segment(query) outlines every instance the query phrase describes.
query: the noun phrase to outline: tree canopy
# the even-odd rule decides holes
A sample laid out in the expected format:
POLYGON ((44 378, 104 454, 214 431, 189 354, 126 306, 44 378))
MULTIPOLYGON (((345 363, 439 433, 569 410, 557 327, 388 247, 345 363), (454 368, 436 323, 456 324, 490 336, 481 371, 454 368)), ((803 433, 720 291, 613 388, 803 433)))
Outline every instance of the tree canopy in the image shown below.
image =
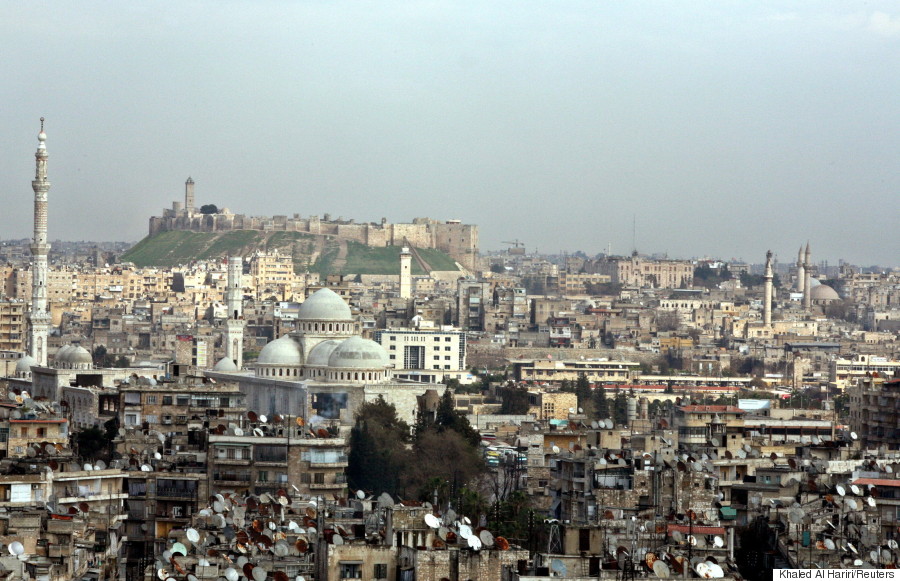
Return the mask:
POLYGON ((199 209, 200 214, 215 214, 219 212, 218 207, 214 204, 204 204, 199 209))

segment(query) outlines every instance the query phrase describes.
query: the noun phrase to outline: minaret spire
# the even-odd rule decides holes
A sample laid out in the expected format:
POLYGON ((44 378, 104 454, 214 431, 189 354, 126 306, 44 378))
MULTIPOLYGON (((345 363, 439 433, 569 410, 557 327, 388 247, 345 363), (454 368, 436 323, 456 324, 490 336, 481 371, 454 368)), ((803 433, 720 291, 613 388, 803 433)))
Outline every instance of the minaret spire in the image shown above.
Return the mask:
POLYGON ((772 259, 773 255, 770 249, 766 255, 766 259, 764 277, 764 323, 767 327, 771 325, 772 306, 773 294, 773 279, 774 275, 772 265, 772 259))
POLYGON ((227 284, 225 294, 225 300, 228 311, 228 316, 226 320, 224 337, 226 358, 233 361, 239 371, 242 366, 243 340, 244 321, 242 311, 243 290, 242 283, 243 262, 241 256, 229 256, 227 260, 227 284))
POLYGON ((32 302, 29 317, 29 353, 38 366, 46 366, 48 358, 47 353, 47 339, 51 318, 48 307, 47 278, 48 264, 47 259, 50 247, 47 238, 47 195, 51 185, 47 177, 47 154, 45 142, 47 137, 44 131, 44 119, 42 116, 37 149, 35 154, 36 164, 35 179, 31 182, 34 193, 34 230, 32 243, 30 247, 34 262, 32 268, 32 302))

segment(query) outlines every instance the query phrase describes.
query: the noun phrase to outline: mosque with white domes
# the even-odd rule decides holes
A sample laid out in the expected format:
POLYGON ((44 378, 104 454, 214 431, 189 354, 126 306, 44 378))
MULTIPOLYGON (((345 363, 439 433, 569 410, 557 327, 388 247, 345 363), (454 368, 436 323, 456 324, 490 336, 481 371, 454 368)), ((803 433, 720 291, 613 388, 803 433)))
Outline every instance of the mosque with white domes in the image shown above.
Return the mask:
POLYGON ((246 396, 248 408, 262 414, 289 416, 314 417, 340 425, 351 425, 356 411, 361 404, 381 397, 396 406, 399 418, 412 423, 416 417, 417 396, 423 395, 427 389, 444 388, 435 384, 402 382, 394 379, 388 354, 380 344, 359 336, 357 325, 350 308, 342 297, 327 287, 316 291, 299 306, 296 330, 270 342, 260 351, 257 361, 241 371, 232 358, 224 357, 206 375, 218 380, 236 381, 246 396))

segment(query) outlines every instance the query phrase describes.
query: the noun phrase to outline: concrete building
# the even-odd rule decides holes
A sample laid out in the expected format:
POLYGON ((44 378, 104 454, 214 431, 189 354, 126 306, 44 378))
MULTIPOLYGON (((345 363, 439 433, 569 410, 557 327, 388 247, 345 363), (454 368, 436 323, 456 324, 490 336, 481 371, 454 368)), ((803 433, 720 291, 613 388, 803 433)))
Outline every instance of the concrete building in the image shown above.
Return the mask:
POLYGON ((444 379, 466 380, 470 374, 466 367, 466 334, 460 331, 431 329, 388 329, 375 331, 374 340, 388 352, 389 363, 393 365, 393 374, 395 378, 428 383, 440 383, 444 379))

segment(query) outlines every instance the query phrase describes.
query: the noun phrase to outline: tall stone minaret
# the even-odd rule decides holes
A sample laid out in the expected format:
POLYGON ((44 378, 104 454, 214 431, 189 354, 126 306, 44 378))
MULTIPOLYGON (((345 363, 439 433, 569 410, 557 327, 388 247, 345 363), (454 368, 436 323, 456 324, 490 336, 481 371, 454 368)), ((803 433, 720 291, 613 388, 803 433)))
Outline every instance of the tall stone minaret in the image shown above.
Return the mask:
POLYGON ((811 292, 812 288, 811 281, 811 252, 809 242, 807 242, 804 259, 804 270, 805 280, 804 284, 803 305, 805 309, 809 309, 811 306, 811 292))
POLYGON ((243 289, 241 283, 243 268, 242 258, 238 256, 228 257, 227 266, 227 283, 225 295, 226 306, 229 311, 225 325, 225 334, 224 338, 226 357, 234 362, 239 370, 242 366, 243 338, 244 323, 242 312, 243 289))
POLYGON ((796 265, 797 278, 796 289, 798 292, 803 293, 805 288, 805 284, 806 280, 805 276, 804 258, 803 247, 802 244, 798 252, 798 257, 796 265))
POLYGON ((771 325, 772 306, 773 294, 773 283, 772 254, 771 250, 769 250, 766 255, 766 260, 764 278, 764 323, 767 327, 771 325))
POLYGON ((45 144, 46 136, 43 129, 44 121, 42 116, 36 156, 36 173, 32 185, 34 193, 34 231, 32 243, 30 247, 34 262, 32 270, 32 303, 29 315, 29 353, 38 366, 46 366, 48 361, 47 350, 47 340, 51 319, 48 307, 47 277, 48 265, 47 259, 50 247, 47 238, 47 195, 50 188, 50 183, 47 178, 47 161, 48 157, 45 144))
POLYGON ((400 287, 399 294, 400 298, 407 299, 411 297, 411 262, 412 256, 409 250, 410 248, 403 246, 400 255, 400 287))
POLYGON ((188 177, 185 183, 185 212, 190 216, 196 212, 194 190, 194 182, 191 177, 188 177))

